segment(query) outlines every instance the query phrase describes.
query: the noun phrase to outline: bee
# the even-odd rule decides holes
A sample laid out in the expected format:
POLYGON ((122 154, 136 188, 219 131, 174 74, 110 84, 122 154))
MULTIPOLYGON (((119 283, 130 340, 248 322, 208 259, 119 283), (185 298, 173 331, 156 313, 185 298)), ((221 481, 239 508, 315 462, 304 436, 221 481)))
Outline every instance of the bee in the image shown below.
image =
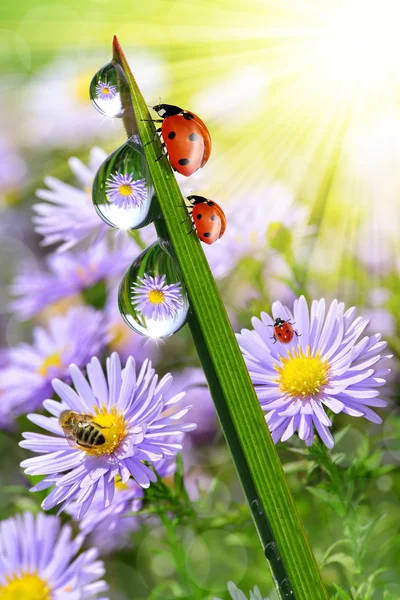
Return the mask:
POLYGON ((85 448, 91 448, 103 445, 106 441, 102 432, 100 430, 104 428, 94 421, 93 415, 87 414, 83 414, 75 412, 71 410, 65 410, 60 414, 59 423, 68 441, 72 446, 75 444, 85 448))

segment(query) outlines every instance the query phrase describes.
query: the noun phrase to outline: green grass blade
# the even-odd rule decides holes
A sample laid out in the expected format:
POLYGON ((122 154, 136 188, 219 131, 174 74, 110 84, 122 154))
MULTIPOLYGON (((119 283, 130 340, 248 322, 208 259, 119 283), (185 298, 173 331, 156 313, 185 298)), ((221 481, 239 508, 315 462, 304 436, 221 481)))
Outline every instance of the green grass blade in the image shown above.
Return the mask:
MULTIPOLYGON (((278 456, 269 432, 240 350, 199 240, 196 235, 187 235, 187 227, 181 224, 187 215, 182 196, 174 175, 167 159, 155 160, 161 153, 160 145, 158 141, 146 146, 145 151, 163 217, 155 223, 159 235, 169 240, 180 266, 192 309, 189 323, 195 344, 207 378, 221 425, 235 463, 266 556, 268 560, 281 598, 294 598, 298 600, 327 600, 327 594, 291 494, 278 456)), ((144 144, 152 139, 155 131, 154 123, 144 120, 151 118, 145 101, 132 74, 118 40, 114 37, 113 60, 121 65, 128 80, 134 112, 140 137, 144 144)))

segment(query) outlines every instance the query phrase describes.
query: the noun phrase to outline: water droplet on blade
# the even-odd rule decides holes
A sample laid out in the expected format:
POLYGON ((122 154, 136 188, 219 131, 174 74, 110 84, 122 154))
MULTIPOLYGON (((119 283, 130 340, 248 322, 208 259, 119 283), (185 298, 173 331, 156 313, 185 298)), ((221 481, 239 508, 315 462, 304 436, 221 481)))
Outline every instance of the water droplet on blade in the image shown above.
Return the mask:
POLYGON ((280 561, 281 559, 277 544, 273 541, 265 545, 264 549, 264 553, 267 559, 271 561, 280 561))
POLYGON ((137 136, 132 136, 128 141, 110 155, 103 163, 96 174, 93 184, 92 197, 95 208, 100 217, 110 226, 124 230, 136 229, 148 224, 151 220, 150 209, 152 200, 154 196, 154 188, 142 144, 137 136))
POLYGON ((280 590, 283 595, 283 598, 294 598, 294 593, 290 580, 286 578, 280 582, 280 590))
POLYGON ((124 110, 121 98, 128 89, 128 84, 124 73, 120 65, 110 62, 99 70, 95 75, 92 80, 89 87, 90 99, 97 110, 103 115, 113 117, 123 117, 124 110))
POLYGON ((160 338, 167 337, 175 333, 186 323, 189 306, 188 300, 178 265, 168 252, 163 241, 159 240, 145 250, 131 265, 120 284, 118 301, 121 314, 124 320, 133 330, 142 335, 152 338, 160 338))

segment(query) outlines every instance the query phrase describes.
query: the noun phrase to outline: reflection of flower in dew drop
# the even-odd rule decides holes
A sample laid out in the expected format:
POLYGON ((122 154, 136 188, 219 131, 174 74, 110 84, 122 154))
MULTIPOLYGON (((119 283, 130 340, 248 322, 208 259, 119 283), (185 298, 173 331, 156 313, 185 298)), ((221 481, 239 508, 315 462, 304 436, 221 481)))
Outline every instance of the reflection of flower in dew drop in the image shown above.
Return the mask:
POLYGON ((98 98, 102 100, 107 101, 114 99, 117 93, 117 90, 116 86, 114 86, 106 82, 99 81, 96 86, 96 94, 98 98))
POLYGON ((132 303, 138 311, 147 319, 153 319, 157 321, 174 318, 183 305, 180 283, 165 284, 166 275, 152 277, 145 273, 143 278, 138 277, 139 283, 132 284, 132 303))
POLYGON ((127 209, 140 207, 147 198, 147 186, 144 178, 135 181, 132 173, 123 174, 117 171, 112 173, 106 181, 106 191, 107 199, 118 207, 127 209))

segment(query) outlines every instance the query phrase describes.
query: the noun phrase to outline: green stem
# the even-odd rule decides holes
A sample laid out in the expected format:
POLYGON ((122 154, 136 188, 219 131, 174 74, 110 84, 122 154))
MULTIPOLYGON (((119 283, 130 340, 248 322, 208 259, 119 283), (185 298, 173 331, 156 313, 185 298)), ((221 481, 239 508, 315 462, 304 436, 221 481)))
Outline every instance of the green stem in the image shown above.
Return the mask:
POLYGON ((160 519, 164 526, 171 551, 174 558, 176 569, 180 576, 182 585, 186 593, 191 592, 188 580, 188 575, 186 569, 186 555, 182 545, 182 543, 177 534, 175 521, 171 521, 170 517, 166 514, 162 512, 159 512, 160 519))
MULTIPOLYGON (((189 235, 182 223, 187 215, 182 196, 172 170, 166 157, 155 162, 161 151, 159 142, 155 142, 144 147, 163 218, 156 221, 157 231, 168 238, 181 270, 191 306, 189 324, 208 382, 223 431, 227 441, 257 529, 265 555, 269 562, 280 598, 303 600, 327 600, 327 595, 314 557, 288 486, 284 472, 267 426, 240 350, 202 248, 197 236, 189 235)), ((118 40, 114 37, 113 50, 113 60, 121 66, 127 78, 140 138, 145 143, 152 139, 155 131, 146 103, 137 85, 118 40)))

